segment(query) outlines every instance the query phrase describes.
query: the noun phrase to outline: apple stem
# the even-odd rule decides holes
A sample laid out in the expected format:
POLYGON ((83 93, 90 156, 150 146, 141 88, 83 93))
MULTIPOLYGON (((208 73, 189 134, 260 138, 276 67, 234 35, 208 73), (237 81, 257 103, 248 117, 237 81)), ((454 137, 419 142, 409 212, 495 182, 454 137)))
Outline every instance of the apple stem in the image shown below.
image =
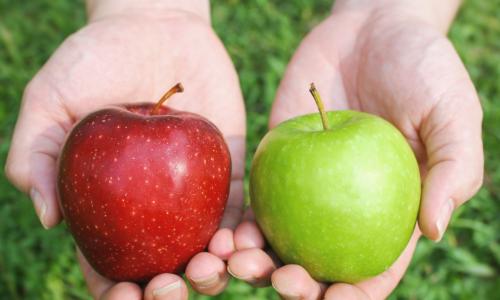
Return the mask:
POLYGON ((167 99, 171 97, 172 95, 176 93, 180 93, 184 91, 183 85, 179 82, 167 91, 160 99, 156 104, 151 111, 150 115, 156 115, 161 107, 167 99))
POLYGON ((320 95, 315 86, 314 83, 309 84, 311 85, 309 90, 315 101, 318 109, 320 113, 321 118, 324 130, 328 130, 329 128, 328 118, 324 108, 324 105, 321 99, 320 95))

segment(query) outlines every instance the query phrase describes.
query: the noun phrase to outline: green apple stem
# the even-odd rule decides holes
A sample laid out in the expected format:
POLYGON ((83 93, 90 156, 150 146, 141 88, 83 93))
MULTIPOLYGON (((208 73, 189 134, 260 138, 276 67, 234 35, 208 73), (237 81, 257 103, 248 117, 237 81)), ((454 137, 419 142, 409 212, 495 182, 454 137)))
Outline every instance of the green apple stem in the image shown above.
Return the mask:
POLYGON ((180 93, 184 91, 183 85, 179 82, 167 91, 156 104, 151 111, 150 115, 156 115, 166 100, 176 93, 180 93))
POLYGON ((320 95, 315 86, 314 83, 310 83, 310 88, 309 90, 315 101, 320 114, 324 130, 328 130, 329 128, 328 118, 324 108, 324 105, 321 99, 320 95))

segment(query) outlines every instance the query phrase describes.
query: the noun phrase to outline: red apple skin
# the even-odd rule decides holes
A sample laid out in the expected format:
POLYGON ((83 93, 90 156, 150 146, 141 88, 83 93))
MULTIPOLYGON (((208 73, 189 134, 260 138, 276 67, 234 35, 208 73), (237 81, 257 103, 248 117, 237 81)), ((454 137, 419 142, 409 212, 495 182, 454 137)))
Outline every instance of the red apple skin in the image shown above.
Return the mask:
POLYGON ((229 193, 231 166, 229 151, 221 133, 212 123, 200 116, 163 107, 155 115, 151 115, 152 103, 112 107, 92 113, 77 123, 67 138, 59 160, 57 183, 58 198, 66 222, 78 246, 93 268, 105 277, 117 281, 146 282, 159 273, 181 273, 191 257, 204 250, 219 225, 229 193))

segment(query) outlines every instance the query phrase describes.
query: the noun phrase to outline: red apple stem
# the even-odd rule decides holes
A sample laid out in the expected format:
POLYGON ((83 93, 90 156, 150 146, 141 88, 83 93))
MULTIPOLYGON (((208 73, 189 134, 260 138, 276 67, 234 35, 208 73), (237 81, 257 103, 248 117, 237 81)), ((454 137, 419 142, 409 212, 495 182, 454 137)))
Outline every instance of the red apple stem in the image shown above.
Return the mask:
POLYGON ((309 90, 315 101, 320 114, 324 130, 329 130, 329 127, 328 118, 324 108, 324 105, 321 99, 320 95, 315 86, 314 83, 310 83, 310 88, 309 90))
POLYGON ((179 82, 167 91, 160 99, 156 104, 151 111, 150 115, 156 115, 159 111, 161 107, 167 99, 171 97, 172 95, 176 93, 180 93, 184 91, 183 85, 179 82))

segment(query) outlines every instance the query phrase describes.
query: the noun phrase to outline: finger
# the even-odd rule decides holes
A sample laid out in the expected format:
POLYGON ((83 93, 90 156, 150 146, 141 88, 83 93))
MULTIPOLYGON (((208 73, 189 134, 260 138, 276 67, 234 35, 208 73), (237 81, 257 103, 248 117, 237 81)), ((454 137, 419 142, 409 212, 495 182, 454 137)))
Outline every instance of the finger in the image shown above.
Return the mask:
POLYGON ((245 141, 244 136, 234 136, 232 137, 226 137, 226 141, 228 145, 231 157, 231 165, 232 171, 230 193, 229 192, 228 200, 220 227, 234 229, 241 219, 243 212, 244 196, 243 185, 245 157, 245 141))
POLYGON ((255 248, 235 252, 229 259, 227 269, 230 274, 236 278, 247 282, 255 286, 265 286, 269 285, 272 272, 277 268, 271 257, 261 249, 255 248))
POLYGON ((214 255, 209 253, 204 252, 198 254, 192 258, 187 267, 185 273, 193 288, 200 293, 213 296, 222 292, 228 283, 229 278, 225 264, 221 259, 214 255))
POLYGON ((241 250, 253 248, 264 248, 265 244, 264 238, 260 230, 255 222, 245 221, 238 226, 235 231, 234 236, 234 240, 235 246, 237 250, 241 250))
POLYGON ((137 285, 129 282, 122 282, 113 286, 104 292, 102 296, 97 299, 104 300, 142 300, 142 292, 141 288, 137 285))
POLYGON ((182 278, 176 275, 172 274, 162 274, 155 277, 150 281, 146 287, 144 292, 144 296, 145 300, 188 300, 188 290, 186 285, 182 278))
MULTIPOLYGON (((446 102, 440 103, 434 108, 424 123, 421 130, 422 137, 427 150, 427 173, 423 183, 423 189, 422 200, 419 218, 419 225, 425 235, 434 240, 441 240, 454 209, 472 197, 482 184, 483 176, 483 166, 484 162, 481 135, 481 124, 482 114, 475 92, 470 101, 466 101, 464 107, 450 107, 446 102)), ((461 96, 463 97, 468 94, 464 91, 461 96)), ((474 91, 471 85, 470 89, 474 91)))
POLYGON ((237 223, 240 221, 242 213, 243 197, 243 184, 242 180, 237 179, 232 181, 230 194, 220 228, 214 235, 210 241, 208 247, 208 251, 221 259, 226 260, 232 255, 235 249, 233 234, 233 230, 237 223))
POLYGON ((84 278, 88 289, 90 293, 94 299, 99 299, 104 293, 106 291, 112 287, 115 283, 97 273, 90 265, 79 249, 76 249, 77 254, 77 258, 84 278))
POLYGON ((58 93, 41 79, 34 79, 25 90, 19 115, 14 132, 5 168, 6 177, 20 190, 29 194, 32 200, 37 214, 43 226, 49 228, 55 225, 60 221, 61 217, 55 194, 56 171, 56 161, 67 130, 69 129, 71 121, 63 109, 56 105, 51 104, 51 113, 45 111, 49 98, 53 104, 58 102, 58 93))
POLYGON ((328 300, 339 299, 385 299, 397 285, 403 276, 410 262, 419 238, 421 235, 420 230, 416 227, 408 244, 400 256, 392 266, 382 274, 353 285, 343 283, 333 284, 326 292, 324 299, 328 300))
MULTIPOLYGON (((370 296, 364 292, 364 290, 355 285, 344 283, 338 283, 333 285, 326 291, 324 299, 327 300, 335 300, 339 299, 352 300, 371 300, 370 296)), ((379 298, 372 298, 375 299, 379 299, 379 298)), ((380 298, 381 299, 385 298, 380 298)))
POLYGON ((252 209, 251 208, 250 206, 248 209, 246 209, 243 215, 243 218, 241 219, 248 221, 255 221, 255 216, 252 209))
POLYGON ((220 226, 220 229, 213 236, 208 246, 209 252, 226 261, 235 250, 233 235, 233 230, 240 221, 243 213, 244 195, 243 186, 244 166, 245 144, 244 136, 234 136, 232 137, 225 137, 230 151, 232 164, 232 178, 228 200, 220 226))
POLYGON ((210 241, 208 248, 208 251, 223 260, 227 260, 235 251, 235 247, 233 239, 233 230, 226 228, 220 228, 214 235, 210 241))
POLYGON ((317 282, 312 278, 304 268, 298 265, 287 265, 280 268, 273 273, 271 278, 273 287, 280 295, 284 299, 298 299, 311 300, 320 299, 322 296, 326 287, 325 285, 317 282))

